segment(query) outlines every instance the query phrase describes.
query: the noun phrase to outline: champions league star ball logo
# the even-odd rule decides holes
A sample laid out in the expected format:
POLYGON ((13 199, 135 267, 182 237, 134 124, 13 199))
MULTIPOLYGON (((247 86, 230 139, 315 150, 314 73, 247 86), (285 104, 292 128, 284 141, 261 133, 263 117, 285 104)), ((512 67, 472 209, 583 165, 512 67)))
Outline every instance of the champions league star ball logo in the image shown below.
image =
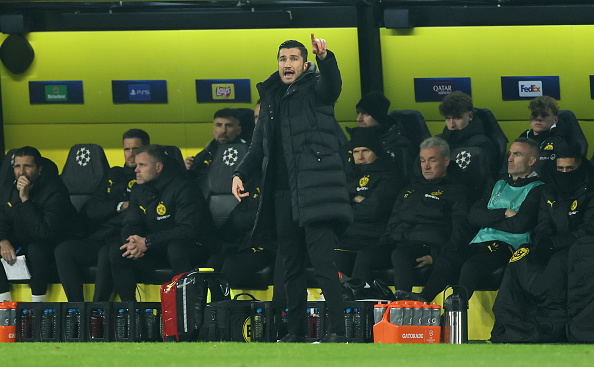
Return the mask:
POLYGON ((229 147, 224 151, 223 158, 223 162, 228 166, 232 166, 236 163, 238 159, 239 153, 235 148, 231 147, 229 147))
POLYGON ((81 166, 86 166, 90 161, 90 151, 86 148, 83 147, 78 150, 76 154, 76 162, 81 166))
POLYGON ((471 161, 471 155, 470 153, 466 151, 461 151, 463 152, 458 153, 456 157, 456 162, 461 169, 464 170, 470 165, 471 161))

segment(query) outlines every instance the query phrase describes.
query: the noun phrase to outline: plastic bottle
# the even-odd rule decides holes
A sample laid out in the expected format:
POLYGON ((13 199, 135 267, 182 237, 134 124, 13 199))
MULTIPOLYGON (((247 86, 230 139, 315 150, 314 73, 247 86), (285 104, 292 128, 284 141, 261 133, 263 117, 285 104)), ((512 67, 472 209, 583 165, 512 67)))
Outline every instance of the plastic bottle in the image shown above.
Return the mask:
POLYGON ((95 309, 91 311, 90 321, 91 331, 90 335, 92 339, 103 338, 104 336, 105 317, 103 309, 95 309))
POLYGON ((353 338, 359 338, 363 335, 362 334, 361 315, 358 309, 354 307, 353 312, 353 338))
POLYGON ((412 314, 412 325, 415 326, 421 326, 422 322, 422 310, 421 303, 419 302, 415 302, 413 303, 412 314))
POLYGON ((313 320, 314 338, 318 339, 321 338, 321 332, 322 334, 321 326, 321 322, 319 310, 318 308, 314 308, 312 316, 313 316, 313 320))
POLYGON ((53 318, 52 309, 44 309, 41 318, 41 336, 42 340, 45 339, 51 339, 53 336, 53 318))
POLYGON ((390 308, 390 315, 389 320, 391 324, 400 326, 403 325, 403 306, 399 304, 397 304, 390 308))
POLYGON ((19 324, 20 330, 20 335, 21 339, 27 339, 32 337, 32 322, 31 313, 29 309, 23 309, 21 314, 20 325, 19 324))
POLYGON ((50 309, 52 316, 52 337, 53 339, 57 339, 59 337, 58 332, 59 328, 58 327, 58 318, 55 309, 50 309))
POLYGON ((79 314, 80 316, 80 311, 76 309, 68 309, 67 313, 65 317, 65 337, 68 339, 75 339, 79 337, 79 329, 80 321, 79 314))
POLYGON ((375 324, 379 323, 382 319, 387 307, 386 304, 382 304, 381 302, 379 303, 374 305, 374 312, 373 310, 374 318, 374 322, 375 324))
POLYGON ((140 309, 136 309, 135 316, 135 333, 136 341, 143 341, 144 335, 143 324, 141 321, 140 309))
POLYGON ((117 313, 115 322, 116 338, 117 340, 128 339, 128 333, 129 317, 127 309, 119 309, 117 313))
POLYGON ((346 308, 345 311, 344 315, 345 329, 345 334, 346 338, 352 338, 353 336, 353 327, 354 329, 353 321, 353 317, 350 308, 346 308))
POLYGON ((434 302, 434 303, 430 305, 431 309, 431 321, 430 325, 433 326, 440 326, 441 312, 441 307, 434 302))
POLYGON ((156 341, 155 334, 155 322, 156 318, 153 309, 145 309, 145 317, 144 321, 145 327, 144 326, 145 334, 145 340, 148 341, 156 341))
POLYGON ((412 304, 408 303, 409 302, 404 302, 403 307, 403 318, 402 325, 408 325, 408 326, 412 325, 413 317, 413 315, 412 304))
POLYGON ((258 308, 254 316, 252 328, 252 341, 259 342, 263 341, 264 335, 264 322, 261 308, 258 308))

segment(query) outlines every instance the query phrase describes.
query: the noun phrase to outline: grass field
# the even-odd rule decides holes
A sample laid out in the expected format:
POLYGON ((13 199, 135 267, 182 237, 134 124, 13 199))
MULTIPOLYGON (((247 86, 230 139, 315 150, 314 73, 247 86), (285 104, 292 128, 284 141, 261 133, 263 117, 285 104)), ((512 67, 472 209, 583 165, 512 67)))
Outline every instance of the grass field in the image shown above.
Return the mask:
POLYGON ((250 344, 230 343, 27 343, 0 344, 1 366, 13 367, 30 366, 50 367, 55 366, 190 366, 261 367, 322 366, 327 367, 366 366, 440 367, 445 366, 496 366, 500 367, 527 366, 594 366, 594 345, 515 345, 469 344, 464 345, 350 344, 345 345, 277 344, 255 343, 250 344))

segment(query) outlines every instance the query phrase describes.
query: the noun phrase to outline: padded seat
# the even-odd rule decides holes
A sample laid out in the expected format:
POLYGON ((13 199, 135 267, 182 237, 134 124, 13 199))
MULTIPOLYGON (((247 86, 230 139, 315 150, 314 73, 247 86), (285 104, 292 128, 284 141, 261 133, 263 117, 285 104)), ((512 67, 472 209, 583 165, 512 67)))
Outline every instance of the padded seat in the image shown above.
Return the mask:
POLYGON ((561 135, 565 138, 570 145, 574 144, 578 144, 580 148, 582 155, 585 157, 588 151, 588 142, 582 129, 577 118, 573 112, 568 110, 560 110, 558 114, 559 120, 557 126, 560 130, 561 135))
POLYGON ((423 116, 419 111, 413 110, 394 110, 389 113, 389 115, 397 120, 402 126, 404 135, 417 146, 425 139, 431 137, 431 134, 428 128, 425 120, 423 116))

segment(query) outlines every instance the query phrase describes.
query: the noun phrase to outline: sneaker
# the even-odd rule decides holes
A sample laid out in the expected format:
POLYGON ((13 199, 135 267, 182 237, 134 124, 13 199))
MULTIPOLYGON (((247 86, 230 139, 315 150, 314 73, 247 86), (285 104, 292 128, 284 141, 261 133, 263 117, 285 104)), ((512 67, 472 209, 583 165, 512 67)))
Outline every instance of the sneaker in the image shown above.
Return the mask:
POLYGON ((382 281, 378 279, 376 279, 373 283, 372 288, 378 295, 382 299, 384 299, 390 301, 395 301, 396 299, 395 295, 394 294, 388 286, 382 281))
POLYGON ((396 300, 401 301, 409 301, 428 302, 420 295, 422 294, 417 293, 400 290, 396 290, 395 293, 396 300))
POLYGON ((339 335, 336 333, 327 333, 318 341, 320 342, 314 342, 315 344, 322 343, 341 343, 345 344, 348 343, 347 339, 345 335, 339 335))
POLYGON ((284 343, 305 343, 306 340, 304 336, 297 336, 293 334, 288 334, 286 335, 277 342, 284 343))

